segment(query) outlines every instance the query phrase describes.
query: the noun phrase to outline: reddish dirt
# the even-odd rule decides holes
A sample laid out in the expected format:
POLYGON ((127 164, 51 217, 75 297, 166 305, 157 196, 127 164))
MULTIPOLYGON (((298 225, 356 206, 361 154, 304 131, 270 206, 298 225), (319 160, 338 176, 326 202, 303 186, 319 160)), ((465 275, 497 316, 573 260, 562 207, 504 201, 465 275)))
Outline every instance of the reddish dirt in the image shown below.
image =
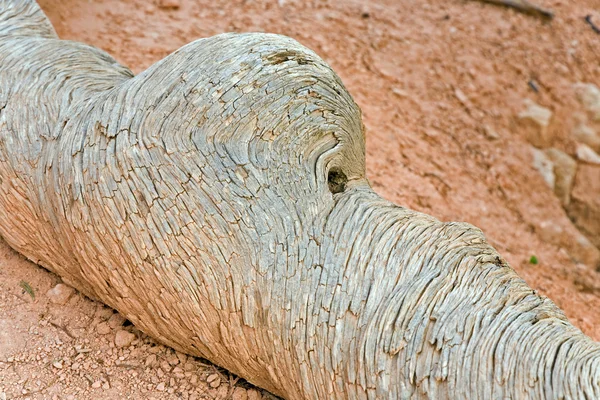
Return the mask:
MULTIPOLYGON (((501 7, 463 0, 294 1, 278 0, 212 2, 204 0, 168 0, 178 8, 160 8, 157 2, 144 0, 40 1, 62 38, 85 42, 104 49, 137 73, 189 41, 227 31, 259 31, 280 33, 293 37, 322 56, 340 76, 363 111, 367 134, 367 174, 375 190, 390 200, 446 220, 464 220, 481 228, 489 240, 530 285, 559 304, 572 322, 597 341, 600 335, 600 279, 592 267, 577 263, 568 242, 578 234, 557 199, 533 167, 525 134, 515 120, 525 97, 555 111, 549 133, 551 145, 572 153, 574 144, 569 136, 578 106, 572 92, 573 82, 600 83, 600 37, 582 19, 590 13, 600 26, 600 0, 538 0, 557 14, 551 23, 501 7), (546 240, 541 226, 549 223, 563 230, 562 247, 546 240), (527 84, 534 79, 538 93, 527 84), (540 264, 528 262, 534 254, 540 264)), ((99 327, 113 312, 77 294, 65 305, 50 304, 46 292, 61 279, 30 263, 0 243, 0 394, 10 398, 232 398, 236 399, 268 397, 205 362, 175 354, 129 326, 122 328, 137 334, 130 347, 118 349, 114 346, 115 328, 102 335, 99 327), (35 292, 35 300, 19 284, 26 281, 35 292)))

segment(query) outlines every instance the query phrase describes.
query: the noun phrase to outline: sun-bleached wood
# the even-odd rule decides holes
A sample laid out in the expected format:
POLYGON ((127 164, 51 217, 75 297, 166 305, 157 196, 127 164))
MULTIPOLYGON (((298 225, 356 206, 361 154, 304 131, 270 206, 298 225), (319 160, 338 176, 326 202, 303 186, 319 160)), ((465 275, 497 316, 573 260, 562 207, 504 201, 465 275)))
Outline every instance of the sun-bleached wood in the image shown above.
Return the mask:
POLYGON ((487 242, 479 229, 465 223, 445 223, 386 201, 372 191, 365 177, 365 138, 359 110, 335 73, 314 53, 290 38, 268 34, 224 34, 190 43, 135 77, 106 53, 82 44, 60 40, 37 5, 32 0, 0 0, 0 233, 15 250, 57 274, 85 294, 114 307, 146 333, 180 351, 206 358, 246 379, 288 399, 351 399, 598 398, 600 394, 600 346, 568 322, 561 310, 527 286, 487 242))

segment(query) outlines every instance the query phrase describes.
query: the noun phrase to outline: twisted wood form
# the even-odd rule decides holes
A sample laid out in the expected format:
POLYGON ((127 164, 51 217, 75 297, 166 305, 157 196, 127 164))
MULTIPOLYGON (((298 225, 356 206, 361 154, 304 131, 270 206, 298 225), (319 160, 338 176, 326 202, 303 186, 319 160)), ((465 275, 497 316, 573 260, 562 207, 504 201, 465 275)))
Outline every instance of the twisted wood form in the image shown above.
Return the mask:
POLYGON ((98 49, 59 39, 38 6, 31 0, 0 0, 0 233, 15 250, 56 273, 84 293, 114 307, 146 333, 180 351, 206 358, 287 399, 506 398, 598 398, 600 394, 600 347, 568 322, 560 309, 528 287, 485 240, 481 231, 465 223, 442 223, 433 218, 384 201, 372 191, 365 177, 364 134, 359 110, 335 73, 314 53, 288 37, 266 34, 226 34, 192 42, 137 76, 98 49))

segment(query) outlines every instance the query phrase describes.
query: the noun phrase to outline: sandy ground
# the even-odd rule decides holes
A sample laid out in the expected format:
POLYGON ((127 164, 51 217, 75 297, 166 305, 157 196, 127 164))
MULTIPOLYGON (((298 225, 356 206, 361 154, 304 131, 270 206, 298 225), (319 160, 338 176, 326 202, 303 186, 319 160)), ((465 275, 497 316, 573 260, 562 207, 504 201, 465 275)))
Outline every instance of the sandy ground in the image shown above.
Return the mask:
MULTIPOLYGON (((40 2, 62 38, 81 41, 101 47, 137 73, 189 41, 227 31, 259 31, 281 33, 292 37, 319 53, 336 70, 363 111, 367 134, 367 174, 375 190, 390 200, 446 220, 463 220, 482 228, 489 240, 530 285, 559 304, 572 322, 597 341, 600 337, 600 278, 593 268, 580 263, 568 240, 547 240, 543 226, 559 227, 567 239, 578 235, 559 202, 532 165, 525 132, 515 121, 526 97, 555 112, 549 131, 551 145, 571 153, 574 145, 570 136, 578 106, 571 86, 576 82, 600 83, 600 38, 582 18, 590 13, 600 26, 600 0, 538 0, 555 11, 557 17, 550 23, 500 7, 462 0, 294 1, 251 1, 161 0, 178 6, 171 9, 151 0, 44 0, 40 2), (528 262, 533 254, 539 259, 538 265, 528 262)), ((189 358, 157 344, 105 307, 75 293, 65 305, 50 303, 47 293, 61 278, 30 263, 0 242, 0 399, 24 398, 97 399, 187 398, 254 399, 268 396, 207 362, 189 358), (130 345, 118 348, 114 341, 117 331, 133 332, 130 345)))

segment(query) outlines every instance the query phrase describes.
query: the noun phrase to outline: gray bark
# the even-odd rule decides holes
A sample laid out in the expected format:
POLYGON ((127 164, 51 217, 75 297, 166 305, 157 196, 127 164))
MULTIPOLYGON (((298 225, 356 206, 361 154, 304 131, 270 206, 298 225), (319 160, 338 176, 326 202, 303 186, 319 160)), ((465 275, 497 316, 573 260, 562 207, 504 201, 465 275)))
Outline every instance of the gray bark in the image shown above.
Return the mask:
POLYGON ((114 307, 146 333, 180 351, 207 358, 246 379, 288 399, 483 398, 596 398, 600 397, 600 347, 567 321, 562 311, 526 285, 487 242, 479 229, 464 223, 447 223, 387 202, 373 193, 365 177, 364 131, 359 110, 335 73, 314 53, 287 37, 267 34, 224 34, 190 43, 136 77, 102 51, 77 43, 59 40, 34 1, 0 0, 0 233, 15 250, 58 274, 85 294, 114 307))

